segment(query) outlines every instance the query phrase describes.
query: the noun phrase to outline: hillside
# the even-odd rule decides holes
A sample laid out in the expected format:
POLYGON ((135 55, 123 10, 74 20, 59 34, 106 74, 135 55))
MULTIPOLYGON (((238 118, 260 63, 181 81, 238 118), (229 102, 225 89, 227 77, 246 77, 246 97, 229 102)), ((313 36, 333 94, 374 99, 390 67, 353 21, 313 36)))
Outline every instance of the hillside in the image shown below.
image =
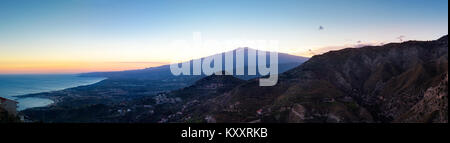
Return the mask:
POLYGON ((448 37, 444 36, 438 40, 432 41, 413 41, 376 46, 345 49, 337 51, 333 51, 313 57, 308 61, 298 67, 281 74, 278 84, 273 87, 259 87, 256 79, 239 86, 231 91, 229 95, 222 95, 208 101, 204 106, 216 106, 215 110, 204 114, 204 116, 212 116, 219 122, 348 122, 448 122, 448 90, 447 86, 448 60, 448 37))
POLYGON ((137 119, 137 122, 156 122, 154 121, 163 122, 208 122, 208 117, 202 117, 201 115, 210 111, 211 109, 207 107, 202 106, 206 101, 217 97, 221 95, 228 94, 228 92, 239 85, 246 83, 246 81, 229 75, 216 75, 214 74, 201 79, 192 85, 188 87, 177 90, 167 93, 163 93, 153 98, 141 99, 136 100, 137 103, 132 103, 130 104, 137 105, 147 104, 155 102, 153 110, 155 112, 150 115, 139 117, 142 119, 137 119), (172 99, 175 99, 175 102, 172 102, 172 99))

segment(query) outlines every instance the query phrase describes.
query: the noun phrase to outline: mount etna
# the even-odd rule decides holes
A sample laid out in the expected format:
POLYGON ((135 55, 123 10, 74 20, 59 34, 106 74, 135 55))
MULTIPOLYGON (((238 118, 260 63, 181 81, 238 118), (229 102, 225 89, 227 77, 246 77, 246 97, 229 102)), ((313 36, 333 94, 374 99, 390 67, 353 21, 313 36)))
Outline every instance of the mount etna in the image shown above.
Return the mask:
POLYGON ((330 122, 367 122, 371 123, 402 122, 448 122, 448 35, 437 40, 431 41, 409 41, 401 43, 392 43, 380 46, 369 46, 358 48, 349 48, 317 55, 309 59, 283 54, 279 56, 280 71, 278 83, 274 86, 268 87, 260 87, 258 79, 261 75, 251 76, 217 75, 205 76, 174 76, 170 74, 169 66, 165 66, 140 70, 117 72, 88 73, 81 76, 99 76, 108 78, 100 83, 52 92, 27 95, 23 97, 40 97, 53 99, 55 103, 47 107, 32 108, 20 112, 32 121, 53 122, 205 122, 213 123, 218 122, 248 122, 252 123, 265 122, 287 123, 330 122))

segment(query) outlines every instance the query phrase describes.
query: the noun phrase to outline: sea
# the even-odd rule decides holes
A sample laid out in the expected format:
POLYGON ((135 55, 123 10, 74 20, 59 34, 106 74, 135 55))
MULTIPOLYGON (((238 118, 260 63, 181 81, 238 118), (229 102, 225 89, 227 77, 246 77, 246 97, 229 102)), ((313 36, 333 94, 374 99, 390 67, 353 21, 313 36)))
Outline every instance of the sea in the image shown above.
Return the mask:
POLYGON ((53 103, 53 101, 49 99, 29 97, 25 98, 20 98, 17 96, 36 93, 55 91, 61 90, 74 87, 93 84, 101 81, 107 78, 95 77, 81 77, 75 74, 47 74, 45 75, 41 74, 39 75, 0 75, 0 96, 5 98, 14 100, 18 102, 18 111, 23 110, 29 108, 46 106, 53 103))

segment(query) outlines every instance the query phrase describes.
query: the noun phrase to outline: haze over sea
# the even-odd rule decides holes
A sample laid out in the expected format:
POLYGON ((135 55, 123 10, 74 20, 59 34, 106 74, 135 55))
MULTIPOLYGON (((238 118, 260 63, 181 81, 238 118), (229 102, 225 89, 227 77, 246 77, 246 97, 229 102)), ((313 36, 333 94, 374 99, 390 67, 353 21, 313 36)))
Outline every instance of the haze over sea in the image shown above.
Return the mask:
POLYGON ((72 74, 49 74, 45 75, 41 74, 42 75, 0 75, 0 97, 2 97, 18 101, 19 105, 18 110, 23 110, 29 108, 46 106, 54 102, 48 99, 38 98, 18 98, 17 96, 35 93, 54 91, 85 85, 88 85, 96 83, 105 79, 106 78, 92 77, 80 77, 76 75, 72 74))

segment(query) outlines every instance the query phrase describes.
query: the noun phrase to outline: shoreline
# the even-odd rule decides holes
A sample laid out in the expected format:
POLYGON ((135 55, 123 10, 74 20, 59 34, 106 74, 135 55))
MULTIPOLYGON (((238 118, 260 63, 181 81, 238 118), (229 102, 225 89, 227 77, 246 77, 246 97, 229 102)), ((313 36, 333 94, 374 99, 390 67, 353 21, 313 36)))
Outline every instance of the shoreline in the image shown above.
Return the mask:
MULTIPOLYGON (((72 87, 66 87, 68 88, 54 90, 41 92, 27 94, 10 96, 10 98, 16 98, 12 100, 14 100, 20 103, 18 100, 22 100, 28 98, 34 98, 48 100, 52 101, 52 103, 41 106, 32 107, 26 108, 19 110, 19 108, 16 110, 19 112, 29 109, 35 108, 48 107, 54 106, 61 102, 62 101, 64 97, 60 97, 51 95, 51 94, 59 92, 63 92, 67 90, 73 89, 85 86, 89 86, 97 84, 104 81, 108 79, 109 78, 103 77, 98 77, 101 78, 105 78, 96 82, 89 84, 80 85, 72 87)), ((80 77, 78 74, 77 77, 80 77)))

